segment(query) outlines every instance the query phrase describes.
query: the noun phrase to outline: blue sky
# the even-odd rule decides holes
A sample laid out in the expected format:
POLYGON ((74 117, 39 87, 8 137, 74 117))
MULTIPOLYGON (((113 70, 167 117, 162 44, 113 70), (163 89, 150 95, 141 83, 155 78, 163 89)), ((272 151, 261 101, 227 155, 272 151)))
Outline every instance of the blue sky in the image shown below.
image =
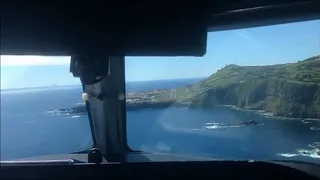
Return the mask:
MULTIPOLYGON (((220 68, 228 64, 247 65, 265 65, 295 62, 313 56, 320 54, 320 20, 312 21, 254 28, 208 33, 207 48, 207 54, 203 57, 126 57, 126 81, 142 81, 164 79, 171 79, 201 77, 205 77, 215 72, 220 68)), ((70 57, 50 57, 28 56, 1 56, 1 89, 47 86, 51 86, 54 83, 58 85, 71 85, 80 84, 79 79, 75 79, 69 71, 69 67, 70 57)))

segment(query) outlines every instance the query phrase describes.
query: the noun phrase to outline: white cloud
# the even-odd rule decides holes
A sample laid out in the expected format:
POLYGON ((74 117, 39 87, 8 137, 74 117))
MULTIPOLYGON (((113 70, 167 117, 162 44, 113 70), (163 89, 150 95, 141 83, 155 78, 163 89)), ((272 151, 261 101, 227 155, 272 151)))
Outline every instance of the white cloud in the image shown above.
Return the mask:
POLYGON ((0 58, 1 66, 29 66, 48 65, 68 65, 70 62, 70 57, 66 56, 29 56, 25 55, 21 56, 9 55, 1 55, 0 58))

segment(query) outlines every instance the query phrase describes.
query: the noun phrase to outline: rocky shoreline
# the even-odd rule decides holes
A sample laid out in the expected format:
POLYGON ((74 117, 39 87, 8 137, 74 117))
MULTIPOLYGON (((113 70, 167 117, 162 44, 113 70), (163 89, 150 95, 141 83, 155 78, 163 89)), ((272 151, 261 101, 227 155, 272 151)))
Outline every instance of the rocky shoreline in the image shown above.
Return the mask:
MULTIPOLYGON (((259 115, 264 117, 276 119, 283 120, 309 120, 320 121, 320 118, 304 118, 297 117, 295 118, 291 117, 279 116, 265 110, 257 110, 245 109, 239 108, 233 105, 216 105, 219 107, 224 107, 232 109, 239 111, 249 112, 253 112, 259 115)), ((319 116, 320 117, 320 113, 319 116)))
MULTIPOLYGON (((190 106, 190 104, 184 103, 180 103, 173 100, 169 101, 158 101, 160 102, 154 101, 147 101, 127 102, 126 105, 126 109, 129 111, 134 111, 146 109, 163 109, 172 107, 181 108, 197 108, 197 106, 190 106)), ((223 107, 232 109, 240 111, 244 111, 257 113, 258 115, 270 118, 288 120, 320 120, 320 119, 314 118, 295 118, 280 116, 276 116, 275 114, 268 112, 265 110, 254 110, 242 109, 232 105, 216 105, 216 107, 223 107)), ((79 105, 69 108, 64 109, 60 109, 58 110, 59 112, 72 113, 86 113, 87 111, 85 104, 79 104, 79 105)))
MULTIPOLYGON (((188 107, 187 105, 173 101, 169 101, 153 102, 147 101, 143 102, 139 101, 141 102, 131 102, 126 104, 126 110, 134 110, 153 109, 162 109, 172 107, 188 107)), ((79 105, 69 108, 65 108, 57 110, 60 112, 71 113, 86 113, 87 111, 85 104, 79 104, 79 105)))

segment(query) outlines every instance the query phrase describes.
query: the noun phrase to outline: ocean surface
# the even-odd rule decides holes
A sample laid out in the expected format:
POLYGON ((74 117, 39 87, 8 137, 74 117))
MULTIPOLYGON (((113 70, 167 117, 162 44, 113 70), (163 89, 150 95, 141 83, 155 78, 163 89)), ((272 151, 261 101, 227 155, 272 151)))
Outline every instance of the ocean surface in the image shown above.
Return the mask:
MULTIPOLYGON (((320 159, 319 151, 320 145, 320 122, 308 120, 289 120, 264 117, 254 112, 249 112, 223 107, 218 107, 212 110, 177 108, 172 107, 165 109, 147 109, 127 112, 127 135, 129 146, 133 149, 151 152, 160 152, 201 157, 209 157, 223 160, 228 159, 248 159, 261 160, 280 159, 305 161, 319 163, 320 159), (254 120, 262 124, 252 126, 242 126, 233 124, 254 120)), ((5 91, 1 92, 1 160, 5 160, 51 154, 76 152, 88 149, 93 144, 87 115, 56 115, 50 112, 57 109, 71 107, 81 102, 82 88, 78 87, 56 87, 44 89, 16 90, 5 91)), ((194 83, 200 79, 186 79, 184 80, 175 80, 127 83, 127 92, 139 92, 165 88, 173 88, 194 83)))

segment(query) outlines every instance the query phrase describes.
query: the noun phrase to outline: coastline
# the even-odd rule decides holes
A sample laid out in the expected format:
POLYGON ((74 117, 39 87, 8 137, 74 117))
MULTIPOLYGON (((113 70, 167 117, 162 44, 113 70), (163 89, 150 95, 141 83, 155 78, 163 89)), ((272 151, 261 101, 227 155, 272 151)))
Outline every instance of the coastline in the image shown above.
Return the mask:
POLYGON ((273 114, 275 113, 268 112, 265 110, 255 110, 245 109, 239 108, 233 105, 216 105, 219 107, 224 107, 229 108, 235 110, 249 112, 253 112, 263 117, 275 119, 284 120, 300 120, 304 121, 302 120, 315 121, 320 121, 320 118, 293 118, 282 116, 277 116, 273 114))
MULTIPOLYGON (((178 108, 182 108, 193 109, 199 107, 197 106, 190 106, 190 104, 186 103, 180 103, 173 100, 168 100, 170 101, 161 101, 157 102, 153 101, 147 101, 131 102, 127 102, 126 106, 126 110, 131 111, 137 111, 147 109, 164 109, 172 107, 178 108)), ((320 121, 320 119, 314 118, 294 118, 282 116, 277 116, 272 113, 265 110, 256 110, 244 109, 237 107, 233 105, 215 105, 215 107, 221 107, 228 108, 234 110, 246 112, 251 112, 263 117, 274 119, 283 120, 293 120, 320 121)), ((57 111, 61 112, 82 113, 88 112, 87 111, 86 106, 82 103, 70 108, 60 109, 57 111)))

